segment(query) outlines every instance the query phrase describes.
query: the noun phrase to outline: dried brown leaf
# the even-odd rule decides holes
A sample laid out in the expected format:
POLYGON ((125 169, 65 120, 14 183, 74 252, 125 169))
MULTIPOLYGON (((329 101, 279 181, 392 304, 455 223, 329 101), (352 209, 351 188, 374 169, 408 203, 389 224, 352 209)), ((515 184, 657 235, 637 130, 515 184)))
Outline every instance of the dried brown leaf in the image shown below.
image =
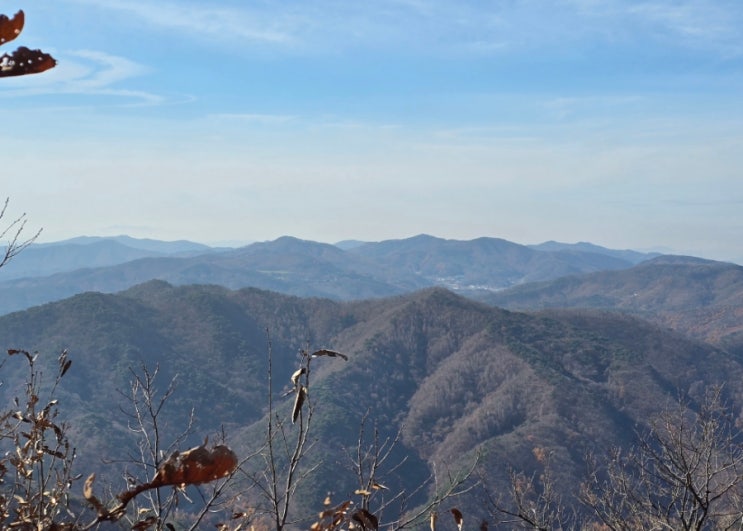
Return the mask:
POLYGON ((352 514, 352 519, 360 524, 363 530, 368 531, 378 531, 378 518, 372 513, 365 509, 360 509, 352 514))
POLYGON ((134 531, 143 531, 153 526, 157 521, 157 517, 151 516, 134 524, 131 529, 134 531))
POLYGON ((24 12, 20 10, 10 19, 5 15, 0 15, 0 45, 11 41, 18 37, 22 30, 24 25, 24 12))
POLYGON ((83 491, 83 495, 85 499, 90 501, 94 496, 92 490, 93 484, 95 480, 95 474, 91 474, 86 480, 84 484, 83 491))
POLYGON ((237 457, 233 451, 224 445, 217 445, 211 451, 202 445, 183 452, 176 452, 163 463, 158 470, 151 484, 155 487, 166 485, 194 485, 204 483, 227 476, 237 468, 237 457))
POLYGON ((292 413, 292 424, 296 423, 296 421, 299 415, 306 398, 306 388, 300 385, 298 389, 296 394, 295 401, 292 413))
POLYGON ((458 529, 460 531, 462 530, 463 522, 463 515, 461 511, 459 509, 455 508, 451 508, 450 511, 451 512, 453 516, 458 529))
POLYGON ((48 446, 44 445, 42 449, 43 449, 44 453, 46 453, 60 459, 64 459, 65 455, 59 451, 50 449, 48 446))
POLYGON ((327 356, 332 357, 339 357, 347 361, 349 356, 340 352, 327 349, 321 349, 311 353, 311 357, 327 356))
POLYGON ((292 384, 296 387, 298 385, 299 379, 302 375, 306 373, 306 367, 302 367, 296 371, 292 374, 291 379, 292 384))
POLYGON ((93 493, 93 484, 95 480, 95 475, 93 472, 86 480, 84 484, 83 491, 83 495, 86 500, 93 505, 97 512, 100 518, 109 514, 107 510, 103 504, 98 499, 93 493))
POLYGON ((50 55, 38 49, 33 50, 22 46, 10 54, 3 54, 0 58, 0 77, 22 76, 29 74, 40 73, 50 69, 56 66, 56 60, 50 55))
POLYGON ((72 360, 67 360, 63 365, 61 369, 60 376, 61 377, 63 377, 69 369, 72 363, 72 360))

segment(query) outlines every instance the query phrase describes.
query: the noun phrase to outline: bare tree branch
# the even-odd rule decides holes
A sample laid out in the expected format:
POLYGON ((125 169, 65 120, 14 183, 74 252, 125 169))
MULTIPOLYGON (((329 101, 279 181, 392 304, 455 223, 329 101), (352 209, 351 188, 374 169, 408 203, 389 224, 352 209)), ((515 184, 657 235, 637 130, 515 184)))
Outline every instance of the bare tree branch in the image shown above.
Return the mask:
MULTIPOLYGON (((41 233, 43 229, 39 229, 34 235, 26 239, 22 237, 27 221, 25 212, 9 223, 4 228, 0 226, 0 240, 7 240, 4 251, 0 251, 0 267, 2 267, 35 241, 41 233)), ((6 216, 10 198, 6 198, 0 211, 0 222, 6 216)))

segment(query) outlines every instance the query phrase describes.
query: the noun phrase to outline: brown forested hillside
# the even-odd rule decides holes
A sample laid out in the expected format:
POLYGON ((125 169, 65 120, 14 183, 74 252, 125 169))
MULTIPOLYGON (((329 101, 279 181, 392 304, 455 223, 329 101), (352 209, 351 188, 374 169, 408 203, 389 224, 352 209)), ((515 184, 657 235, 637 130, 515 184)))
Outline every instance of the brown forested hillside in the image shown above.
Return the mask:
MULTIPOLYGON (((292 397, 281 397, 303 346, 328 347, 347 353, 349 360, 319 360, 315 365, 310 396, 316 408, 314 431, 317 441, 310 459, 320 466, 303 490, 301 511, 316 507, 328 492, 347 495, 357 482, 347 465, 348 453, 357 440, 362 416, 378 427, 382 439, 402 431, 395 457, 406 462, 402 468, 381 471, 392 487, 410 492, 435 469, 463 467, 481 453, 481 469, 491 484, 503 486, 510 467, 528 471, 540 468, 539 451, 552 453, 560 483, 569 493, 584 469, 584 452, 630 443, 635 427, 681 394, 697 397, 706 384, 725 382, 726 398, 740 405, 742 366, 726 352, 630 317, 596 312, 554 312, 536 315, 512 312, 479 304, 439 288, 387 299, 343 303, 322 299, 302 299, 254 289, 232 291, 214 286, 174 287, 158 280, 115 295, 89 293, 0 318, 0 336, 6 346, 40 351, 42 357, 54 358, 61 349, 68 348, 74 363, 58 395, 78 451, 80 472, 98 471, 101 481, 118 481, 121 455, 133 451, 134 437, 121 413, 133 369, 159 364, 162 387, 177 375, 175 394, 164 411, 162 438, 174 437, 194 408, 193 444, 224 429, 231 446, 244 456, 259 447, 265 435, 263 419, 267 397, 266 360, 268 330, 273 349, 274 399, 281 414, 288 415, 292 397)), ((3 369, 5 401, 18 391, 19 375, 9 363, 3 369)), ((482 502, 473 495, 458 503, 472 511, 482 510, 482 502)))
POLYGON ((632 268, 619 271, 605 271, 563 278, 552 281, 529 284, 482 296, 488 303, 517 310, 536 310, 548 308, 588 308, 618 311, 635 315, 694 338, 709 342, 743 355, 743 267, 734 264, 710 261, 689 257, 663 256, 640 264, 632 268))

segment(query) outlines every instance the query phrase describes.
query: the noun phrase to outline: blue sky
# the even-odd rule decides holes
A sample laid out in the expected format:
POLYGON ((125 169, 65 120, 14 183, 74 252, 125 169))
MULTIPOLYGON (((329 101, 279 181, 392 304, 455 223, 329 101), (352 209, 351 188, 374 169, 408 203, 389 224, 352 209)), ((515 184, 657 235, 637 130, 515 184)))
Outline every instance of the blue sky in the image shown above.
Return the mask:
POLYGON ((422 233, 461 240, 490 235, 522 243, 587 241, 615 248, 665 248, 743 264, 743 3, 739 0, 384 0, 364 2, 330 1, 13 0, 2 3, 3 13, 27 12, 23 34, 2 52, 23 45, 51 52, 60 64, 40 75, 0 80, 3 155, 1 195, 11 196, 11 214, 28 213, 29 229, 43 227, 43 242, 87 234, 194 240, 208 243, 269 240, 286 234, 324 242, 402 238, 422 233))

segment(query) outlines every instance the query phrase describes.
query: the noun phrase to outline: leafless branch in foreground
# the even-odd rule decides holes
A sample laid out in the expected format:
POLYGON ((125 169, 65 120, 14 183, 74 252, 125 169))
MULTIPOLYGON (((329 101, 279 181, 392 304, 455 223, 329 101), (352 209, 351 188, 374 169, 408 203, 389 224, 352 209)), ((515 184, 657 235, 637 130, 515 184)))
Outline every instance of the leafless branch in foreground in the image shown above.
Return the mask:
MULTIPOLYGON (((22 213, 19 217, 7 224, 4 228, 0 226, 0 240, 7 240, 4 251, 0 251, 0 267, 2 267, 35 241, 41 233, 43 229, 39 229, 31 238, 24 239, 22 235, 25 229, 27 220, 26 213, 22 213)), ((7 215, 7 211, 9 203, 9 198, 6 198, 0 211, 0 224, 7 215)))

